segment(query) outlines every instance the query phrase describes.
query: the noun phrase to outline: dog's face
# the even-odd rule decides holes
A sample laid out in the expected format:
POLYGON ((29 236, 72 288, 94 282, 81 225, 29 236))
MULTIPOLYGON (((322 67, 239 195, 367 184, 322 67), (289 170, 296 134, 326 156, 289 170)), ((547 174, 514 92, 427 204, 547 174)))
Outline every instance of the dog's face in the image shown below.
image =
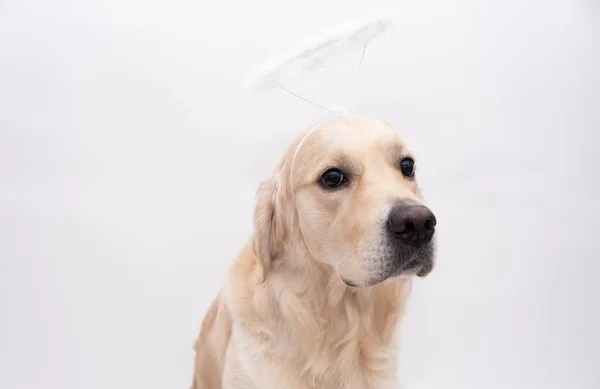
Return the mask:
MULTIPOLYGON (((343 281, 350 286, 370 286, 399 275, 411 275, 426 276, 434 267, 434 229, 436 222, 435 216, 423 203, 415 174, 416 166, 415 159, 392 128, 386 123, 376 119, 361 117, 348 117, 325 122, 290 150, 289 165, 289 192, 283 202, 290 202, 297 215, 295 221, 303 241, 311 256, 317 260, 332 266, 343 281)), ((281 211, 275 205, 274 214, 281 211)))

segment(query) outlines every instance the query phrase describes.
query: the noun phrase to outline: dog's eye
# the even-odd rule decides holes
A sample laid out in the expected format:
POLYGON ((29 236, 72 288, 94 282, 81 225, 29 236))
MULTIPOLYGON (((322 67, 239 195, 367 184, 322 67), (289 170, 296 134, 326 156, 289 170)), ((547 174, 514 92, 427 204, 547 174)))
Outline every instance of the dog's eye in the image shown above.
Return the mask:
POLYGON ((414 162, 411 158, 406 158, 402 160, 400 165, 403 175, 407 177, 412 177, 414 174, 414 162))
POLYGON ((341 185, 345 180, 343 173, 337 169, 333 168, 328 170, 321 176, 320 181, 323 186, 327 188, 335 188, 341 185))

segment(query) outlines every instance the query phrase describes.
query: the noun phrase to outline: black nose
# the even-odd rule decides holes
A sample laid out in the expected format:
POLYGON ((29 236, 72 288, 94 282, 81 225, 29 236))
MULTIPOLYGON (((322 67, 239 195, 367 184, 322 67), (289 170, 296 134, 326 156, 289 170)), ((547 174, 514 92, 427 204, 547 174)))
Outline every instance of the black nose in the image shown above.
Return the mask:
POLYGON ((392 233, 400 239, 403 243, 408 245, 419 246, 430 241, 433 236, 436 223, 436 218, 430 209, 424 206, 396 206, 390 212, 388 220, 388 226, 392 233))

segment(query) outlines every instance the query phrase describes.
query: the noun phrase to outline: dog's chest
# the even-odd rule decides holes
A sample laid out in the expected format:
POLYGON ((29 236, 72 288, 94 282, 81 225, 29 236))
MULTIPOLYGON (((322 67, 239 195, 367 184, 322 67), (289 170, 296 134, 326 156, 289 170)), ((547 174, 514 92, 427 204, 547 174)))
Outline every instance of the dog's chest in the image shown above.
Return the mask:
POLYGON ((394 331, 385 330, 386 322, 382 322, 371 312, 350 312, 342 309, 330 308, 328 314, 322 312, 318 315, 310 314, 310 309, 303 313, 296 307, 294 320, 282 320, 269 329, 278 342, 270 342, 269 346, 256 349, 255 360, 259 358, 257 354, 263 354, 260 359, 265 358, 274 361, 284 376, 297 381, 297 385, 290 385, 289 388, 334 389, 365 389, 369 388, 378 389, 397 387, 395 378, 396 352, 394 331))
POLYGON ((397 388, 395 373, 396 359, 394 345, 361 345, 353 335, 342 336, 336 332, 325 331, 321 339, 315 335, 313 344, 299 344, 297 335, 290 332, 286 334, 279 333, 278 344, 265 347, 255 342, 244 343, 238 341, 239 350, 243 355, 245 370, 250 376, 251 381, 261 388, 320 389, 380 389, 397 388))
POLYGON ((289 283, 284 287, 273 288, 277 293, 266 292, 256 295, 250 302, 241 295, 230 300, 234 317, 232 341, 235 346, 236 360, 231 365, 239 366, 236 375, 246 377, 247 387, 265 389, 275 388, 304 389, 376 389, 397 388, 396 373, 396 329, 408 289, 401 283, 384 285, 366 290, 350 291, 344 286, 339 294, 307 289, 294 290, 289 283), (237 303, 246 300, 246 304, 237 303))
POLYGON ((311 387, 320 388, 336 388, 361 389, 368 388, 379 389, 395 387, 395 369, 396 361, 394 348, 390 345, 383 345, 365 344, 355 340, 354 336, 337 337, 337 343, 334 335, 330 334, 332 342, 324 342, 320 353, 314 358, 302 358, 306 371, 305 378, 312 383, 311 387))

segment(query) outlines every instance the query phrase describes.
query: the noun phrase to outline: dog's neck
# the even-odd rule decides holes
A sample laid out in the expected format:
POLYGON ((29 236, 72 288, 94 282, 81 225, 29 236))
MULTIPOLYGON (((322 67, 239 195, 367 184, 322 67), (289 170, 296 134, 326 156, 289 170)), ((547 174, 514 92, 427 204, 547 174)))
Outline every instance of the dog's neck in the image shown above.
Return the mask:
POLYGON ((286 251, 279 254, 265 279, 261 281, 261 263, 248 244, 232 267, 231 277, 233 282, 229 282, 228 303, 237 323, 252 323, 244 330, 265 340, 274 337, 279 341, 267 341, 273 346, 272 354, 291 359, 289 363, 295 364, 302 363, 307 374, 324 383, 329 382, 328 374, 337 382, 346 381, 342 374, 334 378, 335 372, 356 371, 357 376, 351 380, 361 380, 360 374, 385 381, 394 375, 396 367, 396 349, 395 344, 398 322, 403 312, 411 287, 411 279, 391 279, 371 287, 361 288, 349 288, 330 266, 309 257, 299 258, 299 252, 286 251), (289 355, 289 350, 297 350, 297 355, 289 355))

